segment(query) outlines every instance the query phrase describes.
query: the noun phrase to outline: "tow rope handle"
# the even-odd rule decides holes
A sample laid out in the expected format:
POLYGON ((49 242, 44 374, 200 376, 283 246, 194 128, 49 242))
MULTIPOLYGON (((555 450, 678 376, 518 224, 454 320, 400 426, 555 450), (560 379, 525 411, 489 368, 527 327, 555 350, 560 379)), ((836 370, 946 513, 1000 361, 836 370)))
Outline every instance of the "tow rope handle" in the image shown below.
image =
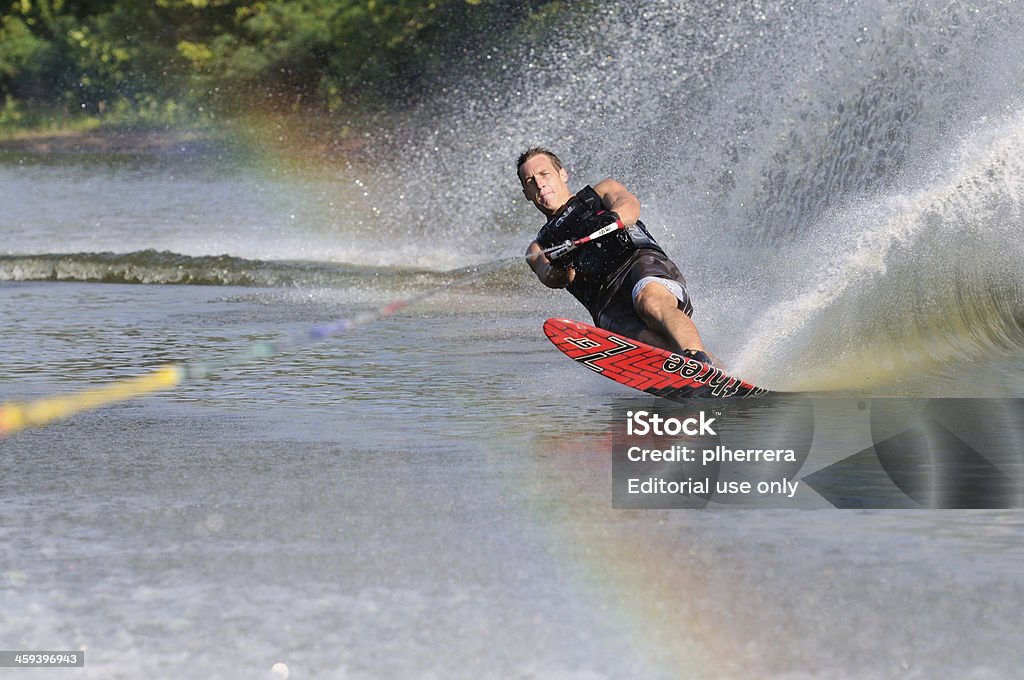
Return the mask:
MULTIPOLYGON (((600 238, 608 234, 625 228, 626 225, 618 218, 616 221, 605 226, 588 235, 576 240, 569 239, 560 244, 541 250, 543 254, 551 259, 557 259, 564 256, 578 247, 592 241, 600 238)), ((605 210, 596 214, 603 214, 605 210)))

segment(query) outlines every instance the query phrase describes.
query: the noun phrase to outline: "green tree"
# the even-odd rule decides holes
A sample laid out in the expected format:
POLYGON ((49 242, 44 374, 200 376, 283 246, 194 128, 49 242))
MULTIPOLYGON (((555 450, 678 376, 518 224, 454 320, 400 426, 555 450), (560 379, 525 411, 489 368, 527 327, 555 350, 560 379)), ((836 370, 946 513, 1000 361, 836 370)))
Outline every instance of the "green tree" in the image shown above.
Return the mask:
POLYGON ((14 0, 0 16, 0 93, 8 110, 15 103, 31 108, 61 111, 65 116, 86 115, 144 122, 170 122, 207 107, 229 112, 256 106, 334 110, 344 106, 362 108, 402 102, 428 89, 431 79, 457 65, 472 44, 486 41, 497 25, 511 31, 535 21, 537 11, 561 6, 548 0, 137 0, 133 1, 14 0))

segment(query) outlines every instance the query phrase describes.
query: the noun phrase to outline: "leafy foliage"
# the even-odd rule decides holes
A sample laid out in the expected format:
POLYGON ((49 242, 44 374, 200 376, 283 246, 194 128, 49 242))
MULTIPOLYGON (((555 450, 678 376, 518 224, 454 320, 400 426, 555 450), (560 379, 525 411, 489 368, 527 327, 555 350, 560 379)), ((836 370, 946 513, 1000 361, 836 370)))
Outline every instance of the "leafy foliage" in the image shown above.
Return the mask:
POLYGON ((63 118, 86 116, 145 123, 179 122, 253 107, 323 109, 396 105, 428 87, 432 77, 444 71, 466 45, 487 40, 488 33, 528 25, 532 18, 561 7, 550 0, 163 0, 8 0, 0 16, 0 123, 16 124, 25 111, 51 111, 63 118))

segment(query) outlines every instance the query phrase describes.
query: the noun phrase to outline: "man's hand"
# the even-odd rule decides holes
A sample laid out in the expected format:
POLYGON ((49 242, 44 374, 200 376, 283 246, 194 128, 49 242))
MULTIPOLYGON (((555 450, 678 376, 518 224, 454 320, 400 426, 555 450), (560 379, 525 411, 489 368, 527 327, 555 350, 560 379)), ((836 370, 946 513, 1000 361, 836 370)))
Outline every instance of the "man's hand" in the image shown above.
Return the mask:
POLYGON ((550 259, 536 241, 530 244, 526 254, 527 261, 541 282, 551 288, 563 288, 573 281, 576 271, 571 267, 560 266, 556 263, 552 263, 550 259))
POLYGON ((575 277, 575 270, 572 265, 560 266, 556 263, 553 265, 549 265, 546 276, 542 281, 551 288, 563 288, 572 283, 575 277))
POLYGON ((564 259, 576 248, 571 240, 566 240, 565 242, 549 251, 546 255, 552 264, 565 268, 568 264, 568 259, 564 259))
POLYGON ((589 235, 604 227, 614 223, 621 222, 620 216, 615 211, 607 210, 598 213, 586 221, 585 228, 589 235))

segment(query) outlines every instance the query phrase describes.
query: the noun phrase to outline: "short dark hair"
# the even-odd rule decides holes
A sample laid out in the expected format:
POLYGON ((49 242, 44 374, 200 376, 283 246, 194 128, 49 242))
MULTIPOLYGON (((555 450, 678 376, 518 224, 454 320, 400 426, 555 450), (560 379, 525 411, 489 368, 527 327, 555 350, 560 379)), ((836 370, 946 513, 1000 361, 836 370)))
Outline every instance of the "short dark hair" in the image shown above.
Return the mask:
MULTIPOLYGON (((551 161, 557 171, 563 169, 563 165, 558 156, 551 151, 545 148, 537 146, 528 149, 520 155, 517 161, 517 176, 519 176, 519 172, 523 164, 532 158, 539 155, 546 155, 551 161)), ((522 182, 521 175, 519 180, 522 182)))

